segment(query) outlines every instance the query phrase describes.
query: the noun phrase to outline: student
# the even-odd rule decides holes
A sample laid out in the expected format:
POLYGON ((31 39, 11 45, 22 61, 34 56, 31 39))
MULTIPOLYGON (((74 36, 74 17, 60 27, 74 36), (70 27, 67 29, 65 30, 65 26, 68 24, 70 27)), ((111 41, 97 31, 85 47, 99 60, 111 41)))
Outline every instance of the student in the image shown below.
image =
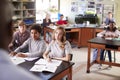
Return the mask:
POLYGON ((64 16, 63 14, 60 15, 60 19, 61 20, 57 21, 57 26, 68 26, 68 22, 65 20, 63 20, 64 16))
POLYGON ((69 55, 71 52, 71 47, 70 43, 66 40, 66 33, 63 27, 59 27, 55 29, 53 33, 52 41, 51 42, 48 46, 44 54, 43 53, 43 58, 49 61, 50 61, 51 58, 56 59, 67 61, 70 61, 70 55, 69 55))
POLYGON ((30 28, 31 36, 28 40, 27 40, 19 47, 13 52, 10 54, 14 56, 16 53, 16 56, 23 57, 42 57, 43 54, 46 48, 46 44, 45 41, 40 39, 41 27, 38 25, 34 25, 30 28), (23 50, 25 48, 28 47, 28 53, 29 54, 25 53, 20 52, 22 48, 23 50))
MULTIPOLYGON (((45 27, 53 25, 52 21, 51 23, 50 15, 48 14, 47 13, 45 19, 43 19, 42 27, 44 28, 45 27)), ((51 33, 50 32, 46 32, 46 41, 47 43, 51 42, 51 33)), ((45 31, 42 31, 42 35, 44 32, 45 31)), ((43 28, 43 30, 44 30, 44 29, 43 28)))
POLYGON ((45 19, 43 19, 43 21, 42 26, 45 27, 52 25, 51 18, 50 20, 50 15, 48 14, 47 13, 45 19))
MULTIPOLYGON (((120 31, 118 30, 117 29, 115 25, 115 22, 111 21, 110 23, 109 21, 109 24, 107 28, 105 28, 107 29, 97 34, 98 37, 107 38, 116 38, 120 37, 120 31)), ((109 50, 107 50, 109 59, 109 62, 112 62, 112 60, 111 57, 112 59, 111 55, 111 51, 109 50)), ((100 60, 103 60, 104 56, 104 50, 101 50, 101 51, 100 55, 101 53, 100 60)), ((109 67, 111 67, 110 65, 109 67)))
POLYGON ((12 16, 13 10, 12 12, 13 7, 12 9, 12 4, 10 4, 9 0, 1 0, 0 5, 0 11, 1 9, 0 14, 0 19, 1 17, 0 22, 0 36, 2 36, 2 38, 0 40, 0 80, 40 80, 40 79, 30 73, 19 67, 15 65, 11 62, 11 60, 8 55, 8 46, 12 39, 13 32, 12 31, 12 18, 13 14, 12 16))
POLYGON ((19 21, 18 24, 18 28, 19 30, 14 33, 12 41, 9 45, 10 46, 8 46, 10 51, 13 51, 18 47, 22 45, 24 41, 25 41, 30 37, 30 33, 26 28, 26 26, 24 22, 23 21, 19 21))
POLYGON ((108 14, 104 22, 104 23, 106 26, 110 24, 108 23, 112 22, 110 21, 115 22, 114 18, 113 17, 112 12, 108 12, 108 14))

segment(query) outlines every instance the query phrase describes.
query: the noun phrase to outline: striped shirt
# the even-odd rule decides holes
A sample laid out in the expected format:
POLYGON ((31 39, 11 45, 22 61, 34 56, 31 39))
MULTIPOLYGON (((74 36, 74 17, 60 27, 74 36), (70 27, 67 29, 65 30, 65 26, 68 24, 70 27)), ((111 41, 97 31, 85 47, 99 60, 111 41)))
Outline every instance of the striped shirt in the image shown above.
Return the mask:
POLYGON ((43 54, 46 49, 46 44, 44 40, 40 40, 39 38, 39 40, 35 40, 31 38, 29 38, 29 39, 25 41, 22 45, 15 50, 15 52, 20 52, 22 49, 27 48, 28 48, 28 54, 29 52, 28 57, 42 57, 43 54))

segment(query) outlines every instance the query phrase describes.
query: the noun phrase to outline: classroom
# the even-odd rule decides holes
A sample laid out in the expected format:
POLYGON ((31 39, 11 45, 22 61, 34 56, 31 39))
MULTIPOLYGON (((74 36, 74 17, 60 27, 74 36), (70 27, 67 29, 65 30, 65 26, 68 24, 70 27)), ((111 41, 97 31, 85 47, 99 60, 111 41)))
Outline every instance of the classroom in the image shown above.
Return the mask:
POLYGON ((1 75, 0 76, 0 80, 120 80, 120 49, 120 5, 119 0, 1 0, 0 7, 1 10, 0 15, 1 18, 0 23, 1 27, 0 28, 0 36, 3 36, 0 41, 0 71, 1 75))

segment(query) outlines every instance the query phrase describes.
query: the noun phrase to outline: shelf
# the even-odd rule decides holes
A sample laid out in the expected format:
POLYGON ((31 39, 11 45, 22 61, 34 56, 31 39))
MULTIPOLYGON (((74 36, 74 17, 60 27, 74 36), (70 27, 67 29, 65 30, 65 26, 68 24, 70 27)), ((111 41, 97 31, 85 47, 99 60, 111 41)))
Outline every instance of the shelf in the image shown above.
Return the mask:
POLYGON ((35 11, 35 9, 23 9, 25 12, 26 10, 30 11, 33 10, 31 11, 35 11))
POLYGON ((36 2, 35 0, 9 0, 12 2, 14 9, 13 7, 14 12, 14 16, 13 14, 14 20, 17 20, 15 22, 17 23, 15 23, 16 25, 19 20, 23 20, 26 24, 29 24, 30 22, 30 24, 37 21, 35 21, 36 19, 36 15, 35 17, 36 13, 35 1, 36 2), (27 23, 27 21, 28 21, 28 22, 27 23))
POLYGON ((31 16, 33 17, 23 17, 24 19, 29 18, 35 18, 35 16, 31 16))

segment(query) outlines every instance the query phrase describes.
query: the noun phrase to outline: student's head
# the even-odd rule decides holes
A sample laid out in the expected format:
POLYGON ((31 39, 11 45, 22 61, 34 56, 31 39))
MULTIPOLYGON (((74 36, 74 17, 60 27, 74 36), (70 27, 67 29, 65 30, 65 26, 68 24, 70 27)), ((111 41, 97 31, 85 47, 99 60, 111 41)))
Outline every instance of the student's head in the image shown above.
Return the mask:
POLYGON ((50 19, 50 14, 47 13, 46 15, 46 19, 50 19))
POLYGON ((31 36, 34 40, 38 40, 40 38, 41 30, 41 26, 38 24, 34 24, 36 25, 32 25, 30 29, 31 35, 31 36))
POLYGON ((113 17, 112 12, 108 12, 108 18, 112 18, 113 17))
POLYGON ((114 32, 117 28, 116 27, 116 23, 114 21, 110 21, 112 22, 109 22, 109 28, 108 26, 107 30, 110 30, 114 32))
POLYGON ((60 16, 60 20, 63 20, 64 16, 62 13, 60 16))
POLYGON ((58 27, 54 30, 53 34, 52 38, 53 36, 53 40, 57 40, 63 42, 67 41, 66 40, 66 33, 64 28, 62 27, 58 27))
POLYGON ((1 9, 0 14, 0 38, 1 36, 0 43, 0 48, 5 49, 7 49, 8 45, 10 42, 12 38, 13 33, 12 28, 13 30, 12 23, 12 19, 13 13, 12 6, 13 8, 12 4, 9 3, 9 0, 1 0, 0 3, 0 11, 1 9))
POLYGON ((21 20, 21 21, 18 22, 18 28, 21 33, 24 33, 26 30, 26 26, 25 22, 21 20))

